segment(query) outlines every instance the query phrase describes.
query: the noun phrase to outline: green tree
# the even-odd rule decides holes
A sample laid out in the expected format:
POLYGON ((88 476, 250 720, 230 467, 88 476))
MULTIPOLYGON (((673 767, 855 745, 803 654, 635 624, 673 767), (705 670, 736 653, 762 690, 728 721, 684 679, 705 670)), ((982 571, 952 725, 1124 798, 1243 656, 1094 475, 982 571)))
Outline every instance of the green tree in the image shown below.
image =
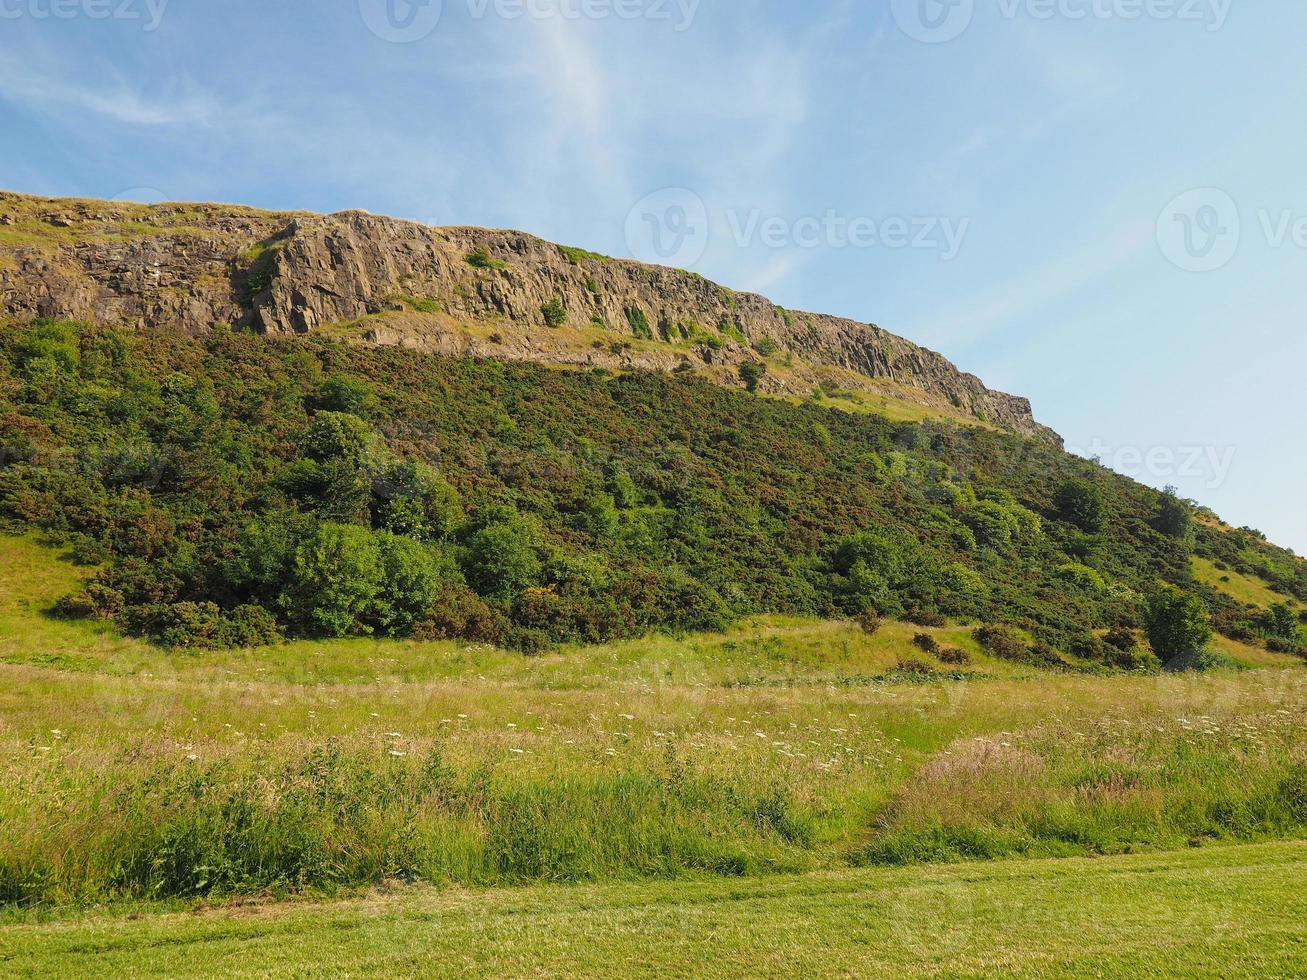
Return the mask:
POLYGON ((1281 602, 1273 605, 1260 616, 1259 625, 1263 633, 1270 637, 1276 638, 1296 643, 1300 638, 1300 630, 1298 617, 1288 603, 1281 602))
POLYGON ((310 407, 317 411, 350 414, 365 418, 378 408, 378 400, 370 385, 363 381, 336 372, 324 380, 317 388, 309 400, 310 407))
POLYGON ((746 361, 739 366, 739 374, 749 392, 756 392, 762 377, 766 373, 767 367, 765 363, 753 361, 746 361))
POLYGON ((449 541, 459 529, 463 519, 463 511, 458 493, 434 468, 419 460, 402 460, 384 469, 373 481, 371 487, 373 524, 381 529, 427 541, 449 541))
POLYGON ((1191 506, 1179 497, 1175 487, 1167 487, 1161 498, 1155 524, 1159 531, 1171 538, 1182 541, 1188 539, 1192 532, 1193 518, 1191 506))
POLYGON ((368 423, 355 415, 341 412, 321 411, 314 416, 301 439, 301 449, 307 457, 316 461, 340 460, 363 469, 372 468, 384 454, 384 448, 368 423))
POLYGON ((375 535, 383 579, 368 617, 381 631, 393 635, 405 634, 430 611, 444 583, 458 578, 450 563, 440 561, 439 553, 432 548, 412 539, 383 531, 375 535))
POLYGON ((511 600, 527 588, 538 583, 542 567, 538 554, 539 541, 534 527, 517 515, 500 517, 473 533, 468 540, 463 554, 462 567, 469 584, 481 595, 502 600, 511 600))
POLYGON ((1006 507, 997 501, 986 500, 980 502, 962 516, 974 533, 979 544, 1004 553, 1010 549, 1021 531, 1021 527, 1015 515, 1006 507))
POLYGON ((313 634, 334 637, 371 633, 372 629, 364 621, 374 607, 384 582, 384 569, 376 538, 368 528, 323 522, 314 533, 297 547, 290 569, 290 580, 282 602, 302 628, 313 634))
POLYGON ((1101 491, 1097 485, 1088 480, 1074 479, 1063 484, 1056 493, 1054 503, 1059 516, 1085 533, 1096 534, 1102 531, 1106 525, 1107 517, 1107 506, 1101 491))
POLYGON ((1166 662, 1179 655, 1202 650, 1212 637, 1209 615, 1206 605, 1196 596, 1168 587, 1157 592, 1150 598, 1146 612, 1145 625, 1150 644, 1159 658, 1166 662))

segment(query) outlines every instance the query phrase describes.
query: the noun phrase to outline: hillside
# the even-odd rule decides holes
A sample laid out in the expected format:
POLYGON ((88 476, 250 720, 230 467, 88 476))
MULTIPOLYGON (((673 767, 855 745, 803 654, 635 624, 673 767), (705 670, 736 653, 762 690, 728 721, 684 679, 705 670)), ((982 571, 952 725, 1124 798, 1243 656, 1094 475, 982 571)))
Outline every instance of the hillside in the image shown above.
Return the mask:
POLYGON ((613 259, 519 233, 472 228, 437 228, 356 212, 328 215, 265 212, 223 205, 166 204, 150 207, 118 202, 36 198, 0 192, 0 315, 53 317, 202 334, 220 323, 273 335, 322 335, 442 353, 580 367, 698 373, 724 385, 741 386, 740 366, 766 365, 758 386, 765 392, 796 397, 820 392, 846 407, 868 407, 909 418, 933 416, 1005 428, 1061 444, 1056 434, 1034 420, 1028 400, 990 390, 940 356, 867 323, 781 309, 763 297, 726 289, 689 272, 613 259))
POLYGON ((279 638, 363 635, 464 638, 537 651, 558 643, 607 641, 654 631, 719 630, 748 614, 909 617, 922 625, 985 622, 1028 631, 1025 639, 997 631, 988 644, 1010 660, 1060 669, 1140 668, 1155 664, 1138 640, 1149 596, 1167 582, 1202 600, 1227 638, 1293 651, 1300 643, 1307 564, 1258 536, 1194 516, 1191 507, 1040 441, 978 427, 899 422, 752 395, 681 374, 558 371, 534 364, 476 360, 310 337, 268 338, 216 329, 200 336, 38 320, 0 325, 0 515, 16 530, 39 528, 73 544, 81 560, 101 568, 93 584, 60 605, 61 615, 107 618, 172 646, 250 645, 279 638), (1279 602, 1243 603, 1252 580, 1279 602))

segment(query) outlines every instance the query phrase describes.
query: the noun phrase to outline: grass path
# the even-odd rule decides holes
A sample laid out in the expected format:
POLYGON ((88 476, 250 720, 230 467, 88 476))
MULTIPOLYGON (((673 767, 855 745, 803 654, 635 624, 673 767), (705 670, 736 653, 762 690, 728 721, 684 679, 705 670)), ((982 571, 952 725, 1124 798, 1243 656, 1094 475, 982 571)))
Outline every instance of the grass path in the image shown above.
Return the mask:
POLYGON ((607 976, 910 975, 1289 977, 1307 970, 1307 844, 1287 843, 1104 858, 845 871, 761 880, 669 882, 475 891, 394 890, 338 903, 261 905, 157 914, 95 913, 0 928, 0 973, 16 976, 337 976, 382 975, 607 976))

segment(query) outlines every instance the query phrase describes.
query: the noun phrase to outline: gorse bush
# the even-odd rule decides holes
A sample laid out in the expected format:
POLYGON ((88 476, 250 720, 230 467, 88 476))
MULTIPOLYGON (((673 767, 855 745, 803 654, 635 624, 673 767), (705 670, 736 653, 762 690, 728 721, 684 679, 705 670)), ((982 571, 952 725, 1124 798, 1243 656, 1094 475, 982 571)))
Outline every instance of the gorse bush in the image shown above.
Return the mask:
MULTIPOLYGON (((756 612, 957 618, 1017 625, 1059 648, 1096 629, 1142 623, 1142 596, 1161 579, 1201 595, 1228 628, 1247 621, 1247 611, 1192 583, 1188 549, 1153 527, 1161 495, 1043 444, 985 430, 907 423, 746 396, 693 378, 638 374, 615 377, 300 339, 286 342, 224 332, 197 339, 41 321, 0 326, 0 519, 60 536, 102 568, 85 597, 63 610, 109 617, 179 646, 239 642, 234 636, 457 635, 531 644, 710 628, 756 612), (1113 534, 1088 533, 1113 514, 1113 534)), ((1193 547, 1216 558, 1264 568, 1287 588, 1307 592, 1304 564, 1251 535, 1194 524, 1193 547)), ((637 334, 649 321, 634 306, 627 313, 637 334)))

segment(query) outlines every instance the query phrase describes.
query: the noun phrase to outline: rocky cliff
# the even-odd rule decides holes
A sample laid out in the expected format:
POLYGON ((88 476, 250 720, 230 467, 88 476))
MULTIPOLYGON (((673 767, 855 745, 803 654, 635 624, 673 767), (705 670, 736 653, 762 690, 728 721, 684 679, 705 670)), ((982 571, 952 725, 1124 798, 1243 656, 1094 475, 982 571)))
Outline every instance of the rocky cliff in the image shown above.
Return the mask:
POLYGON ((759 386, 768 393, 801 396, 817 390, 866 395, 863 403, 914 406, 922 413, 997 426, 1060 443, 1055 433, 1034 421, 1028 400, 990 390, 941 356, 876 327, 835 317, 784 310, 760 296, 735 292, 688 272, 609 258, 549 243, 525 233, 470 228, 438 228, 357 212, 328 215, 265 212, 233 206, 168 204, 149 207, 118 202, 37 198, 0 192, 0 316, 54 316, 199 333, 221 324, 277 335, 325 333, 362 342, 401 345, 457 355, 525 359, 570 366, 701 372, 722 383, 741 384, 739 366, 749 361, 766 368, 759 386))

